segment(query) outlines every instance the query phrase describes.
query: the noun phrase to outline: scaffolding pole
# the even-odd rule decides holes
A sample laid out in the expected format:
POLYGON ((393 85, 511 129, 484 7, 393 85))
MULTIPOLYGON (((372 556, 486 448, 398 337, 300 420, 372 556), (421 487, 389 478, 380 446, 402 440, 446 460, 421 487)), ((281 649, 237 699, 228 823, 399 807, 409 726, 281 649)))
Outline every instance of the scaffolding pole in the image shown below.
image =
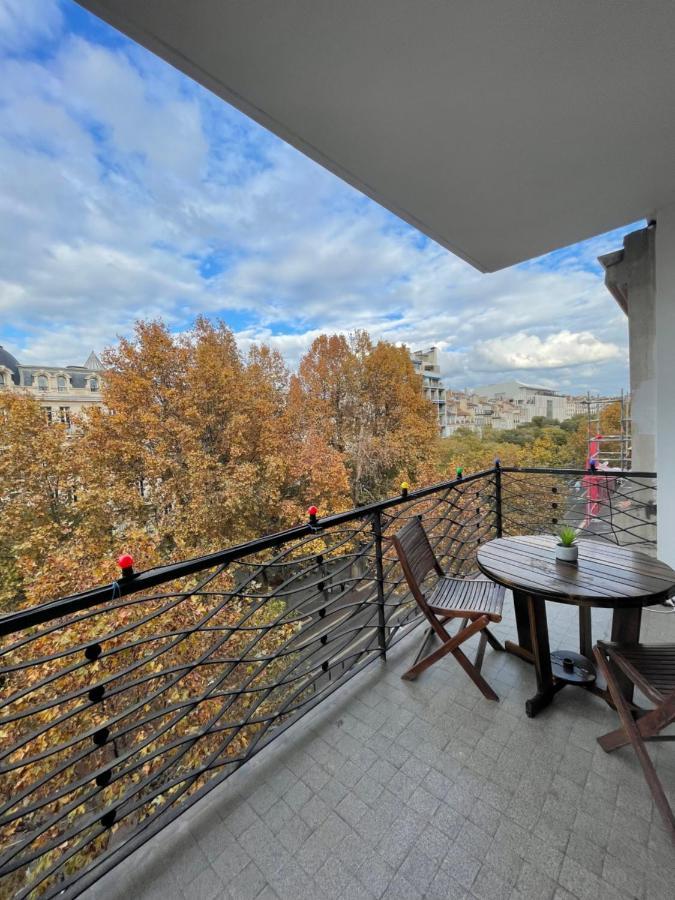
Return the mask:
POLYGON ((592 459, 598 463, 603 462, 613 468, 618 468, 624 471, 630 469, 632 457, 630 405, 630 396, 622 390, 618 397, 592 397, 588 391, 585 402, 587 411, 588 433, 588 453, 589 463, 592 459), (602 414, 611 404, 619 403, 620 416, 619 423, 619 433, 606 434, 602 431, 601 424, 602 414))

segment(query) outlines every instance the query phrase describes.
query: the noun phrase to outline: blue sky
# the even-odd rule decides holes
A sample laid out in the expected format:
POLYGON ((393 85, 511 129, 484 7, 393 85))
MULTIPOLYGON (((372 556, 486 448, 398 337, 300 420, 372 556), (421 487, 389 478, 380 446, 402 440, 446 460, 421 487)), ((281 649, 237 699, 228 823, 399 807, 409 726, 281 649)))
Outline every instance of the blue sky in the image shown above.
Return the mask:
POLYGON ((627 328, 625 318, 603 286, 597 255, 617 247, 631 226, 498 273, 482 275, 286 145, 235 110, 67 0, 0 0, 0 342, 25 363, 76 364, 131 331, 138 317, 162 317, 175 331, 185 330, 199 313, 226 320, 243 348, 262 341, 278 346, 292 366, 318 333, 366 328, 372 335, 416 347, 439 346, 448 385, 461 388, 514 377, 576 391, 616 392, 627 384, 627 328))

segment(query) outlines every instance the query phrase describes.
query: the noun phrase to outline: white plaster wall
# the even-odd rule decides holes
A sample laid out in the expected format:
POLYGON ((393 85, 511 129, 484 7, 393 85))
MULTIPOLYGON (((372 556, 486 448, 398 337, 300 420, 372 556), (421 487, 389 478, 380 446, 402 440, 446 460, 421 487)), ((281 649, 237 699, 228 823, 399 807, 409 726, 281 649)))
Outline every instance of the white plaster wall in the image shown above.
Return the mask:
POLYGON ((656 471, 656 357, 655 288, 654 255, 655 228, 649 227, 627 235, 624 239, 624 258, 621 275, 628 284, 628 304, 629 324, 632 460, 632 469, 639 471, 656 471))
POLYGON ((655 297, 656 398, 656 457, 658 480, 658 557, 675 567, 675 205, 671 205, 658 211, 656 218, 655 271, 656 292, 655 297))

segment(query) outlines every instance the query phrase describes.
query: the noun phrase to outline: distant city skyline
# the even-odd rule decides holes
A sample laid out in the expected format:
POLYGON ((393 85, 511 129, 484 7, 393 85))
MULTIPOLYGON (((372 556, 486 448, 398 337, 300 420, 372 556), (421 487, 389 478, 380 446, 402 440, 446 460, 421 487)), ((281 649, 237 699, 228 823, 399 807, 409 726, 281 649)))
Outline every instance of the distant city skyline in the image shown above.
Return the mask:
POLYGON ((333 176, 194 83, 67 0, 0 0, 0 94, 4 108, 0 124, 0 311, 0 342, 25 364, 63 365, 93 346, 98 352, 121 336, 131 336, 135 318, 162 318, 174 332, 183 331, 199 313, 226 321, 244 350, 254 342, 271 342, 293 366, 317 334, 366 329, 374 337, 404 343, 413 350, 436 345, 445 383, 457 389, 515 378, 572 393, 615 393, 628 386, 626 318, 605 289, 597 256, 614 249, 636 224, 494 274, 481 274, 333 176))

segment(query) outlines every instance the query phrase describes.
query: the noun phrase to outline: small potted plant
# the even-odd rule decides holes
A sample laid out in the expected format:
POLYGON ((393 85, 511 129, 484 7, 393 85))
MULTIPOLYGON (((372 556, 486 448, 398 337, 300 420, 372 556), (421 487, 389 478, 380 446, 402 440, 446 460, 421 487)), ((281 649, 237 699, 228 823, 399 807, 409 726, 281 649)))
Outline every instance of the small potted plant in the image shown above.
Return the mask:
POLYGON ((574 542, 576 541, 577 533, 575 529, 569 526, 563 526, 558 533, 559 539, 555 549, 555 555, 557 560, 572 563, 578 562, 578 545, 574 542))

